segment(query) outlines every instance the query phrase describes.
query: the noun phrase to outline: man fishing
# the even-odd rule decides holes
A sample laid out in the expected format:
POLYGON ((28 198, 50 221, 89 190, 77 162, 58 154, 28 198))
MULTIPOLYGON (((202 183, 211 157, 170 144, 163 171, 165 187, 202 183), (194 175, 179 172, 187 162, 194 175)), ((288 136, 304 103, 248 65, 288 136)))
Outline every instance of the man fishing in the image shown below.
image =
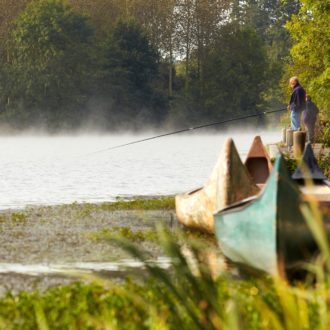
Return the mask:
POLYGON ((290 85, 293 90, 290 100, 289 104, 289 108, 291 112, 291 128, 295 131, 299 130, 300 128, 300 116, 303 110, 305 110, 306 103, 305 98, 306 100, 306 95, 305 91, 301 85, 299 83, 298 78, 294 76, 295 77, 291 77, 289 81, 290 85))

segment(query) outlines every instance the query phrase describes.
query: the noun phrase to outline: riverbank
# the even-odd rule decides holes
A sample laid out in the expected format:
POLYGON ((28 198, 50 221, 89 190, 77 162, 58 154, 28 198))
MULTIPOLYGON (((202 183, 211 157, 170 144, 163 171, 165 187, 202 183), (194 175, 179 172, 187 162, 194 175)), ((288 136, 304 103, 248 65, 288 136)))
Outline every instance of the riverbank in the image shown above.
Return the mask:
POLYGON ((315 284, 306 282, 292 287, 285 281, 264 275, 239 277, 230 272, 223 272, 213 277, 215 266, 221 264, 225 267, 223 258, 215 253, 218 249, 213 237, 176 230, 173 196, 159 199, 144 199, 98 204, 75 204, 52 206, 30 207, 20 211, 7 210, 0 213, 0 329, 178 329, 203 329, 283 329, 292 328, 287 324, 300 324, 299 329, 321 328, 326 329, 328 325, 326 315, 330 313, 327 275, 315 284), (127 242, 130 252, 108 241, 114 238, 127 242), (5 265, 17 265, 16 271, 5 272, 5 265), (156 229, 159 224, 168 230, 161 235, 156 229), (147 259, 141 255, 142 251, 148 255, 147 259))
POLYGON ((126 262, 129 268, 131 257, 121 249, 109 243, 110 238, 124 238, 137 243, 150 254, 151 258, 156 260, 163 255, 156 239, 156 227, 160 225, 166 228, 174 228, 175 224, 174 198, 170 197, 156 199, 148 199, 140 198, 130 201, 122 200, 112 203, 89 204, 91 203, 79 204, 75 203, 66 205, 50 206, 28 207, 22 210, 5 210, 0 213, 0 296, 9 290, 15 293, 24 290, 38 289, 43 290, 52 286, 71 283, 78 280, 66 275, 70 270, 91 272, 109 270, 114 278, 124 270, 126 262))

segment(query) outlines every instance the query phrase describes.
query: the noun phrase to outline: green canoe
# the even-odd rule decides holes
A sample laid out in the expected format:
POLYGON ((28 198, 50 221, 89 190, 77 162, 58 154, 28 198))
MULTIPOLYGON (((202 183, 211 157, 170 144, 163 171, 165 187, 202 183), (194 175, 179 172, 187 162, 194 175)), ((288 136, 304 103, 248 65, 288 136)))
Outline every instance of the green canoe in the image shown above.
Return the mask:
POLYGON ((273 170, 266 185, 260 195, 232 205, 225 209, 215 214, 215 229, 220 248, 226 257, 235 262, 275 275, 286 275, 287 271, 298 266, 303 262, 310 261, 317 251, 317 246, 308 227, 301 210, 303 203, 307 203, 297 184, 290 178, 282 155, 278 155, 273 170))

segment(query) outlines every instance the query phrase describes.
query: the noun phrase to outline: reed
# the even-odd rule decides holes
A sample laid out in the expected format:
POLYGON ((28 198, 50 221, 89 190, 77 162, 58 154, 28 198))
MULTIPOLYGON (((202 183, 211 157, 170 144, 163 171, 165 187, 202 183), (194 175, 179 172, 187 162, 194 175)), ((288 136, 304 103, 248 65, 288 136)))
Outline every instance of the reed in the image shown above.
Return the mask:
POLYGON ((328 241, 323 229, 322 217, 316 205, 312 203, 302 207, 305 218, 320 247, 320 255, 316 258, 314 263, 305 265, 309 273, 304 281, 290 282, 284 278, 274 278, 263 274, 241 277, 225 272, 215 275, 214 266, 209 257, 209 243, 207 238, 200 239, 196 236, 179 231, 171 232, 162 228, 157 230, 157 238, 166 255, 172 259, 171 269, 165 269, 152 262, 148 253, 128 239, 110 240, 144 263, 146 272, 124 283, 113 282, 105 278, 93 278, 93 284, 78 284, 50 289, 44 292, 22 293, 15 295, 9 293, 0 300, 0 329, 183 329, 257 329, 292 329, 296 330, 315 329, 324 330, 330 328, 330 250, 328 241))
POLYGON ((329 255, 329 248, 326 238, 322 233, 322 224, 315 221, 315 216, 309 208, 304 208, 307 220, 316 236, 321 248, 321 255, 313 265, 306 265, 313 278, 309 277, 303 282, 289 283, 285 278, 262 276, 247 280, 233 278, 224 274, 216 278, 212 277, 212 270, 209 264, 205 262, 205 255, 200 248, 194 242, 186 243, 185 250, 189 248, 190 254, 183 253, 182 245, 174 241, 166 231, 162 231, 160 235, 161 244, 167 254, 173 261, 173 266, 170 272, 148 263, 145 255, 134 246, 127 242, 118 243, 134 257, 145 262, 146 267, 158 293, 158 297, 172 312, 168 319, 172 329, 180 328, 190 329, 330 329, 329 318, 330 314, 329 303, 329 255))

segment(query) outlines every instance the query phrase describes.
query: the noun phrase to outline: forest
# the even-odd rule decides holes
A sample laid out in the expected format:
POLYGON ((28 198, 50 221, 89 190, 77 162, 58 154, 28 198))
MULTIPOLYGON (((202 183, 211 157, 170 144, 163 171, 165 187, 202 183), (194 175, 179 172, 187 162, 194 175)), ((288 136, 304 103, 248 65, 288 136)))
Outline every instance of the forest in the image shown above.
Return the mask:
POLYGON ((290 76, 299 76, 302 84, 318 105, 324 118, 329 116, 330 54, 330 0, 118 0, 1 0, 0 5, 0 125, 17 130, 40 127, 49 131, 72 130, 90 126, 107 131, 130 130, 175 128, 221 120, 244 114, 252 114, 279 108, 286 104, 289 92, 287 81, 290 76))

